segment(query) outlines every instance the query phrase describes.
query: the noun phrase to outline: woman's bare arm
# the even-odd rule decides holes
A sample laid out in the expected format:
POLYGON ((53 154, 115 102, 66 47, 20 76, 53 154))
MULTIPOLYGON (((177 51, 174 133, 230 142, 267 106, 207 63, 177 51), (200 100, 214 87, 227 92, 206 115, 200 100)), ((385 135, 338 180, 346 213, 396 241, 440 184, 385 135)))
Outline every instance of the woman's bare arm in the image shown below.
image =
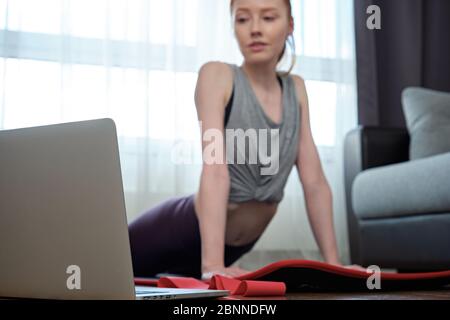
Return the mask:
POLYGON ((293 76, 296 84, 296 90, 300 105, 300 109, 302 114, 301 120, 299 145, 297 161, 296 165, 299 173, 299 177, 303 187, 308 216, 311 227, 317 243, 321 251, 326 262, 333 264, 340 264, 334 227, 332 207, 332 193, 322 168, 321 163, 317 149, 314 143, 310 126, 308 100, 304 80, 297 76, 293 76))
POLYGON ((226 212, 228 200, 230 182, 226 160, 224 134, 224 118, 226 93, 232 81, 232 73, 225 64, 217 62, 209 62, 200 68, 195 94, 195 102, 201 127, 203 162, 199 190, 197 196, 197 212, 201 237, 202 249, 202 273, 224 268, 224 250, 226 219, 226 212), (213 145, 215 146, 215 153, 210 152, 213 145))

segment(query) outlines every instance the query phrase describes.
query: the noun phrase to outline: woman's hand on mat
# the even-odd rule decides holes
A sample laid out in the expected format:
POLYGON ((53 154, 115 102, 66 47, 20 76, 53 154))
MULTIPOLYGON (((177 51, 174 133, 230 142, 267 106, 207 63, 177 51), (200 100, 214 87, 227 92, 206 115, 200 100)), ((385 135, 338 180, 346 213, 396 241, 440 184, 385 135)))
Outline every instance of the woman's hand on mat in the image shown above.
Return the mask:
POLYGON ((329 264, 345 268, 354 270, 366 272, 367 270, 361 266, 356 264, 348 265, 342 265, 341 263, 337 262, 331 263, 333 262, 329 262, 329 264))
POLYGON ((242 269, 238 267, 217 267, 219 268, 208 269, 203 271, 202 276, 202 280, 207 280, 211 278, 215 275, 220 275, 234 278, 240 276, 244 274, 249 273, 249 271, 242 269))
POLYGON ((361 266, 360 265, 352 264, 354 265, 349 265, 343 266, 344 268, 360 271, 366 272, 367 270, 361 266))

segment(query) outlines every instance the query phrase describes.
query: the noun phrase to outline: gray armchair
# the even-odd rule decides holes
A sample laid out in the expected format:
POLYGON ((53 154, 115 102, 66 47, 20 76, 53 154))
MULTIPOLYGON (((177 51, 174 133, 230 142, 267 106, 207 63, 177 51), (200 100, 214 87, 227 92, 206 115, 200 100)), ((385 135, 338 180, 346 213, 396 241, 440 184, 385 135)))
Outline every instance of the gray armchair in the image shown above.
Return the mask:
POLYGON ((450 269, 450 152, 409 162, 409 135, 407 129, 368 127, 361 126, 346 135, 344 147, 344 165, 348 226, 351 262, 366 266, 374 264, 384 268, 394 268, 405 272, 450 269))

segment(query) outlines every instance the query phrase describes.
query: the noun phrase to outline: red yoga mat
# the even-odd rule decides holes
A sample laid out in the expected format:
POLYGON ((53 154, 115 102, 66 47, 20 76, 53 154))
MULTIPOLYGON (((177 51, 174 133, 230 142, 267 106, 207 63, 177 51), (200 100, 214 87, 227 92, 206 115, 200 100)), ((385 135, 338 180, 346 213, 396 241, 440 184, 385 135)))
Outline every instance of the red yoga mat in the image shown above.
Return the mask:
MULTIPOLYGON (((136 285, 148 285, 164 287, 181 288, 223 289, 230 290, 231 294, 247 296, 276 296, 283 295, 287 292, 324 291, 371 291, 367 285, 367 280, 373 273, 355 270, 316 261, 304 260, 282 260, 268 265, 258 270, 233 279, 221 276, 214 276, 210 282, 198 280, 194 278, 172 277, 165 277, 158 280, 135 278, 136 285)), ((419 273, 394 273, 380 272, 380 278, 381 290, 418 290, 442 287, 450 284, 450 270, 446 271, 419 273)))
MULTIPOLYGON (((288 292, 315 291, 371 291, 367 286, 367 280, 373 274, 370 272, 360 271, 317 261, 303 260, 285 260, 273 263, 253 272, 243 275, 237 279, 243 280, 248 279, 264 281, 280 281, 286 284, 288 292)), ((417 273, 404 273, 380 272, 380 278, 381 290, 416 290, 442 287, 450 284, 450 270, 445 271, 417 273)))

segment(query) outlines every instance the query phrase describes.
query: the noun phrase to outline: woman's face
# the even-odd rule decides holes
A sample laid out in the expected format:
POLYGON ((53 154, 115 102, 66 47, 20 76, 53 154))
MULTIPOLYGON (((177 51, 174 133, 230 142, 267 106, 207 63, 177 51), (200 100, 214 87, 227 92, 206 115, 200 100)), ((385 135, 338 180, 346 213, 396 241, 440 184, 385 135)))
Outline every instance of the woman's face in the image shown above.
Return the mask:
POLYGON ((232 10, 234 21, 234 32, 241 51, 245 59, 249 63, 276 63, 284 47, 287 36, 293 32, 293 23, 288 14, 288 9, 284 0, 235 0, 232 10))

